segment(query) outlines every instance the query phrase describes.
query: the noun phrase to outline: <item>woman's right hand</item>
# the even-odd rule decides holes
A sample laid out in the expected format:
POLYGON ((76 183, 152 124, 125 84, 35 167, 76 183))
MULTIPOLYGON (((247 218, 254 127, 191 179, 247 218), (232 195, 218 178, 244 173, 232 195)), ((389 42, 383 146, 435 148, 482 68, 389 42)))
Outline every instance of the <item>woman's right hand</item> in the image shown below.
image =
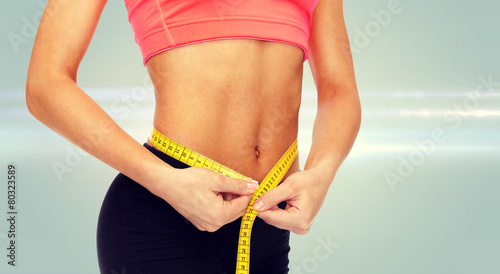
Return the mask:
POLYGON ((214 232, 224 225, 235 220, 243 215, 254 191, 258 188, 258 184, 254 181, 249 181, 231 178, 216 173, 210 170, 199 167, 189 167, 191 168, 169 170, 168 177, 161 177, 157 183, 153 193, 168 202, 176 211, 182 215, 201 231, 205 231, 214 232), (228 199, 227 196, 234 196, 228 199))

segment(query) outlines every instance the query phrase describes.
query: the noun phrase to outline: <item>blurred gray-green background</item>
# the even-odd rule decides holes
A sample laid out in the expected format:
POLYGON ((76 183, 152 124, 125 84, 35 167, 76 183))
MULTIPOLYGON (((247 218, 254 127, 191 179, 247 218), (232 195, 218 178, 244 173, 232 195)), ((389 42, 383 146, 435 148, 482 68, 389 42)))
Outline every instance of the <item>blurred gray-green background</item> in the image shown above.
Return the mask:
MULTIPOLYGON (((500 2, 481 0, 477 1, 383 0, 364 1, 354 0, 344 2, 345 17, 350 37, 358 85, 363 106, 363 124, 354 148, 339 172, 310 233, 305 236, 292 235, 291 273, 392 274, 500 273, 500 214, 500 55, 497 51, 500 47, 500 2)), ((98 273, 95 239, 96 224, 101 203, 108 187, 117 172, 104 164, 80 151, 40 123, 28 113, 24 101, 25 78, 36 26, 46 0, 5 2, 0 12, 0 101, 0 178, 0 248, 0 273, 98 273), (17 267, 7 265, 7 163, 14 163, 18 168, 17 267)), ((79 71, 79 84, 128 132, 142 144, 151 131, 154 102, 153 93, 128 21, 123 1, 109 0, 93 39, 79 71)), ((299 134, 300 162, 304 164, 311 141, 311 133, 316 107, 314 84, 306 61, 299 134)))

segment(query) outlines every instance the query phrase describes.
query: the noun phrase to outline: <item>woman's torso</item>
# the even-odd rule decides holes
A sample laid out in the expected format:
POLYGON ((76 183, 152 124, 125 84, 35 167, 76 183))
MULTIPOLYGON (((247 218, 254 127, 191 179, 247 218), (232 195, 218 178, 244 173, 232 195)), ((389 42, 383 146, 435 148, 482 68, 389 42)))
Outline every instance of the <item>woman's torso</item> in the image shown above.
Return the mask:
MULTIPOLYGON (((156 105, 154 120, 155 128, 168 137, 249 177, 261 181, 276 162, 297 137, 298 123, 303 67, 303 49, 290 44, 249 39, 228 39, 193 44, 172 49, 156 55, 149 59, 147 66, 148 71, 155 87, 156 105)), ((300 169, 296 159, 289 172, 291 173, 300 169)))

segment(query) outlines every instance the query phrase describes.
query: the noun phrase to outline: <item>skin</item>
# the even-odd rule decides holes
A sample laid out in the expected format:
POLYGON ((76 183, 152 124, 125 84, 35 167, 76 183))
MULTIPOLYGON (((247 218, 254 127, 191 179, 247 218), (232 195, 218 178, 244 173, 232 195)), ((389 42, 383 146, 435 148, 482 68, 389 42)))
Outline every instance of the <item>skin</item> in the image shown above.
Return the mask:
MULTIPOLYGON (((303 51, 299 47, 283 43, 244 39, 232 39, 199 43, 173 49, 154 56, 147 62, 147 68, 155 87, 156 106, 153 125, 166 136, 227 166, 258 181, 262 180, 278 159, 297 137, 303 62, 303 51)), ((254 183, 225 177, 201 168, 174 169, 156 157, 119 127, 76 83, 78 66, 87 50, 106 0, 50 0, 48 5, 57 5, 59 9, 43 15, 35 41, 28 72, 26 99, 29 111, 41 122, 80 148, 134 180, 170 204, 200 230, 213 231, 243 215, 251 194, 258 187, 254 183)), ((320 0, 314 13, 309 44, 309 62, 318 92, 318 110, 313 131, 313 142, 303 171, 299 171, 299 164, 297 159, 280 185, 262 196, 253 206, 260 211, 258 216, 271 225, 300 234, 307 233, 323 202, 338 169, 352 147, 360 125, 361 113, 348 39, 343 18, 342 1, 320 0), (288 207, 282 211, 276 205, 282 201, 287 201, 288 207)))

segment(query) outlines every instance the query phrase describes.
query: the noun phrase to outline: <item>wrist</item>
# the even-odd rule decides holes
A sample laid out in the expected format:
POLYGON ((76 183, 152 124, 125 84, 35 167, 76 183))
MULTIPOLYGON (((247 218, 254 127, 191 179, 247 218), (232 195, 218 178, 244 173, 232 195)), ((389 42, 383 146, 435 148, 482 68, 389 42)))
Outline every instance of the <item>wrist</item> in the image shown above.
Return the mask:
POLYGON ((335 159, 331 158, 332 159, 323 159, 320 161, 313 162, 307 161, 304 169, 315 173, 319 181, 324 184, 330 185, 334 179, 337 171, 340 164, 335 159))
POLYGON ((177 174, 176 173, 178 170, 172 167, 166 163, 155 157, 152 161, 144 161, 142 169, 143 179, 141 184, 153 194, 164 199, 168 199, 169 198, 164 196, 169 192, 164 190, 172 187, 172 178, 176 178, 177 174))

